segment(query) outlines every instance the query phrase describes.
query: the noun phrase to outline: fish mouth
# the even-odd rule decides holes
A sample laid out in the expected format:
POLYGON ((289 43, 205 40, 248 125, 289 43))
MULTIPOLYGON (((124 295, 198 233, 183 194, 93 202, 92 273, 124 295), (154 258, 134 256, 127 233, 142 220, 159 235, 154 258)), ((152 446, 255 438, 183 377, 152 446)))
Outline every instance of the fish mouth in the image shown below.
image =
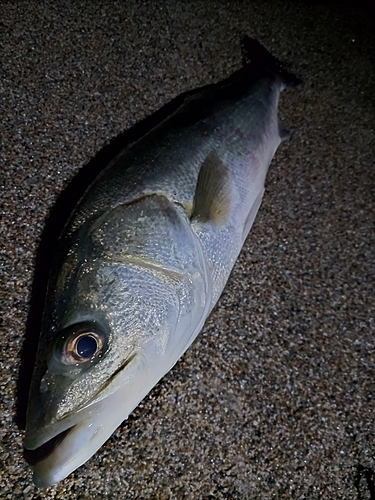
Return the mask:
POLYGON ((149 382, 148 371, 142 362, 132 364, 133 368, 130 376, 125 369, 135 357, 140 358, 133 353, 102 387, 91 400, 82 408, 49 425, 27 429, 24 445, 24 455, 27 462, 34 467, 33 480, 36 486, 44 488, 56 484, 89 459, 103 444, 149 391, 149 382))
POLYGON ((95 421, 86 419, 61 432, 34 450, 24 449, 24 455, 29 464, 34 467, 33 476, 33 481, 37 487, 45 488, 57 483, 86 461, 109 436, 103 435, 100 444, 95 443, 94 434, 101 426, 95 426, 95 421), (92 426, 94 426, 94 433, 92 433, 92 426))
POLYGON ((68 434, 75 426, 72 427, 58 434, 54 437, 37 448, 31 449, 24 448, 24 457, 28 464, 34 466, 39 462, 45 460, 48 456, 52 454, 54 450, 64 439, 68 434))

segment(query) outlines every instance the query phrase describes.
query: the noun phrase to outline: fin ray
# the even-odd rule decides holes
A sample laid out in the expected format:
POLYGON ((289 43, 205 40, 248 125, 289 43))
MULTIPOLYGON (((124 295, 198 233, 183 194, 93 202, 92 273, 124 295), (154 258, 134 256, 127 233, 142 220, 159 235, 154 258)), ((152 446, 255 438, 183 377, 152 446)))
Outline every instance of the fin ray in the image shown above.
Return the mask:
POLYGON ((219 226, 224 223, 229 213, 230 203, 230 195, 228 169, 220 159, 215 151, 212 151, 206 158, 202 164, 198 177, 197 185, 194 200, 192 219, 201 222, 208 222, 210 221, 219 226))

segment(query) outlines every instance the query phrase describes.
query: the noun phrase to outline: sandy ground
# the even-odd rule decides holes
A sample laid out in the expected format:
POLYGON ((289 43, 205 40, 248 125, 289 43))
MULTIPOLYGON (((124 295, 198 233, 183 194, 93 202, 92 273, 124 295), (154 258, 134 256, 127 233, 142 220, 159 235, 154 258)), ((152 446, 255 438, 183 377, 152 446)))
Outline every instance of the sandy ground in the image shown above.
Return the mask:
POLYGON ((4 212, 1 228, 1 293, 2 325, 0 390, 1 394, 0 499, 49 499, 150 498, 161 499, 236 498, 375 499, 375 314, 374 75, 373 9, 370 1, 355 9, 338 3, 328 7, 318 3, 252 1, 73 1, 30 1, 0 3, 1 103, 1 201, 4 212), (195 344, 93 458, 56 487, 39 491, 31 482, 31 469, 23 458, 22 445, 25 396, 36 337, 30 335, 34 319, 28 318, 38 245, 50 210, 76 173, 112 139, 183 91, 220 80, 240 66, 239 39, 245 34, 255 37, 277 57, 290 63, 290 68, 306 82, 303 88, 283 93, 280 116, 296 133, 280 147, 269 171, 263 205, 222 297, 195 344))

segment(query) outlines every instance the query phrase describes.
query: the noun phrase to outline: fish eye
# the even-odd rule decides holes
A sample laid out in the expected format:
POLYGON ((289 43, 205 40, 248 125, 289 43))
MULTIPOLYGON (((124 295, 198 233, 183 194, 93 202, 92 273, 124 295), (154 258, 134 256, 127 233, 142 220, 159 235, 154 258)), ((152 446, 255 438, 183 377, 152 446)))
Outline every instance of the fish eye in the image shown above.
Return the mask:
POLYGON ((68 335, 64 336, 65 340, 62 351, 62 360, 64 364, 75 365, 92 361, 102 355, 105 345, 105 336, 103 332, 96 328, 94 328, 90 325, 84 326, 80 325, 72 329, 68 335))
POLYGON ((95 337, 91 335, 82 335, 78 340, 76 344, 77 348, 77 352, 81 357, 86 358, 90 358, 95 355, 98 345, 97 341, 95 337))

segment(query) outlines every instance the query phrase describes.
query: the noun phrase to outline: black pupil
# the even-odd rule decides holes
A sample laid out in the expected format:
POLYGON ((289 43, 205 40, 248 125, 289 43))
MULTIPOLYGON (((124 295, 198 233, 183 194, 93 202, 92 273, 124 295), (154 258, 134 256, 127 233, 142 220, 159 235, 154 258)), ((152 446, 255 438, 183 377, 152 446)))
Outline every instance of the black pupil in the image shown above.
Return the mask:
POLYGON ((83 336, 78 340, 77 345, 77 352, 81 357, 86 358, 90 358, 96 353, 97 349, 97 342, 94 337, 90 336, 83 336))

